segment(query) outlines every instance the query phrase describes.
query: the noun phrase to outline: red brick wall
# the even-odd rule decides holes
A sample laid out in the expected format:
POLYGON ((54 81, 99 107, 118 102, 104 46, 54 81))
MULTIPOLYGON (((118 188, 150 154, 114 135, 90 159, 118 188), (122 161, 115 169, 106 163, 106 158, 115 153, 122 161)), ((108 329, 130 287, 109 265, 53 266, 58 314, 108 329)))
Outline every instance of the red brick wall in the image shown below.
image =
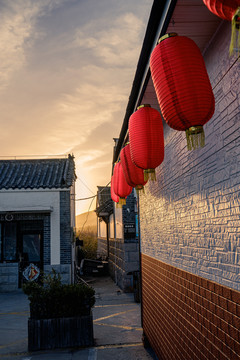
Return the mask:
POLYGON ((186 360, 202 359, 215 360, 231 360, 240 359, 240 292, 231 289, 164 263, 151 257, 142 254, 142 289, 143 311, 143 330, 153 348, 160 360, 175 360, 179 359, 186 360))

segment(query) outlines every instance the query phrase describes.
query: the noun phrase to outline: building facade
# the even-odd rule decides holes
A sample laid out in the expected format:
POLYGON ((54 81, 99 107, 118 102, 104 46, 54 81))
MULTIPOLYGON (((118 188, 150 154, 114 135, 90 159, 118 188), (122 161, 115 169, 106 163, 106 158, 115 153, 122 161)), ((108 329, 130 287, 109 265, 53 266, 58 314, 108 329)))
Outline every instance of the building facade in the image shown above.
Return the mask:
POLYGON ((141 259, 142 289, 142 313, 144 335, 161 360, 188 359, 239 359, 240 349, 240 178, 240 108, 239 80, 240 64, 237 55, 229 57, 229 46, 231 34, 231 23, 221 19, 209 12, 202 1, 195 0, 189 1, 180 0, 159 2, 154 1, 127 109, 120 136, 119 145, 115 153, 115 162, 125 141, 128 118, 140 104, 149 104, 160 111, 148 66, 149 57, 159 37, 173 31, 191 38, 196 42, 200 49, 204 59, 215 97, 215 112, 210 121, 204 126, 206 139, 205 147, 189 152, 187 148, 185 133, 171 129, 163 120, 164 131, 165 157, 163 163, 156 169, 157 181, 148 183, 145 187, 145 195, 140 198, 141 259))
POLYGON ((132 273, 139 270, 139 247, 137 219, 137 211, 136 204, 137 200, 135 192, 134 190, 126 200, 126 204, 119 208, 111 199, 110 188, 108 188, 108 198, 103 199, 102 195, 98 195, 97 211, 98 219, 98 252, 107 256, 108 261, 109 273, 118 286, 126 292, 133 292, 133 278, 132 273))
POLYGON ((22 286, 23 281, 38 275, 38 271, 50 272, 53 268, 61 274, 63 282, 69 283, 72 279, 72 247, 73 231, 75 224, 75 205, 74 200, 75 168, 73 156, 70 156, 66 159, 22 160, 0 160, 0 291, 12 291, 22 286))

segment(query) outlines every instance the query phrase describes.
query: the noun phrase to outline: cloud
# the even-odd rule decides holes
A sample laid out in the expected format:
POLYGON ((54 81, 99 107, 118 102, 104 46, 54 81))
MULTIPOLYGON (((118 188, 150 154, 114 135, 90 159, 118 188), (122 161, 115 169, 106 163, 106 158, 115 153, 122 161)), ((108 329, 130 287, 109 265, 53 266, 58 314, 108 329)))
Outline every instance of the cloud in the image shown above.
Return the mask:
MULTIPOLYGON (((97 185, 105 185, 109 180, 111 173, 113 138, 119 135, 132 83, 152 0, 100 0, 40 0, 0 0, 0 93, 0 125, 2 129, 0 133, 1 155, 48 155, 74 153, 77 167, 77 174, 95 191, 97 185)), ((84 190, 78 181, 76 185, 80 195, 84 190)), ((78 212, 81 205, 79 201, 78 212)))
POLYGON ((25 51, 40 34, 35 31, 35 25, 38 17, 43 16, 46 12, 51 10, 60 4, 61 0, 43 0, 39 1, 29 0, 10 0, 0 5, 0 34, 1 32, 0 42, 0 91, 6 88, 10 79, 14 74, 16 72, 24 66, 27 61, 25 51))
POLYGON ((101 61, 106 65, 122 67, 129 67, 136 61, 136 57, 139 52, 139 46, 141 31, 143 27, 143 23, 137 16, 132 13, 123 13, 120 17, 112 19, 101 31, 95 32, 92 30, 97 28, 97 22, 86 25, 85 28, 77 29, 74 40, 72 43, 73 47, 85 48, 91 51, 92 56, 101 61))

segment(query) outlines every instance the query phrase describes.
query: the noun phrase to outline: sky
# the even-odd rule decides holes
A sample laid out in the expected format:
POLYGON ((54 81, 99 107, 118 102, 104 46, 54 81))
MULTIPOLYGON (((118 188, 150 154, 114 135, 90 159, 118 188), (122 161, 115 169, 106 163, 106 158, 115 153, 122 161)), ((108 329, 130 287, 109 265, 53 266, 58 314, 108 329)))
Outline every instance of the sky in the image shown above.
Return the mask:
MULTIPOLYGON (((0 158, 25 157, 39 158, 47 156, 56 157, 70 153, 75 156, 76 172, 76 200, 97 194, 97 186, 104 186, 111 180, 111 171, 114 139, 119 136, 129 97, 153 0, 0 0, 0 158)), ((78 214, 95 208, 96 200, 76 201, 76 213, 78 214)))

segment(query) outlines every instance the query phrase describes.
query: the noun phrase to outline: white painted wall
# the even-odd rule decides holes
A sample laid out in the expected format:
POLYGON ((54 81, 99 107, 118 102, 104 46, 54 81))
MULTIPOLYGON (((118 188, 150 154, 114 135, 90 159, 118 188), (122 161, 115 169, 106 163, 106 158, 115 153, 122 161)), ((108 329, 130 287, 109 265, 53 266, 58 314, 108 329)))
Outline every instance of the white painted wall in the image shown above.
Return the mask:
POLYGON ((55 265, 60 264, 60 190, 45 190, 42 189, 38 190, 0 190, 0 212, 14 211, 23 212, 50 211, 51 227, 51 265, 55 265))
POLYGON ((106 224, 104 221, 99 221, 99 237, 107 237, 106 224))
POLYGON ((119 209, 115 204, 115 214, 116 230, 116 238, 121 239, 123 238, 123 227, 122 212, 122 208, 119 207, 119 209))
POLYGON ((110 233, 109 236, 110 238, 114 238, 115 237, 114 230, 114 214, 113 214, 111 215, 110 215, 109 219, 110 227, 109 225, 110 229, 110 233))

